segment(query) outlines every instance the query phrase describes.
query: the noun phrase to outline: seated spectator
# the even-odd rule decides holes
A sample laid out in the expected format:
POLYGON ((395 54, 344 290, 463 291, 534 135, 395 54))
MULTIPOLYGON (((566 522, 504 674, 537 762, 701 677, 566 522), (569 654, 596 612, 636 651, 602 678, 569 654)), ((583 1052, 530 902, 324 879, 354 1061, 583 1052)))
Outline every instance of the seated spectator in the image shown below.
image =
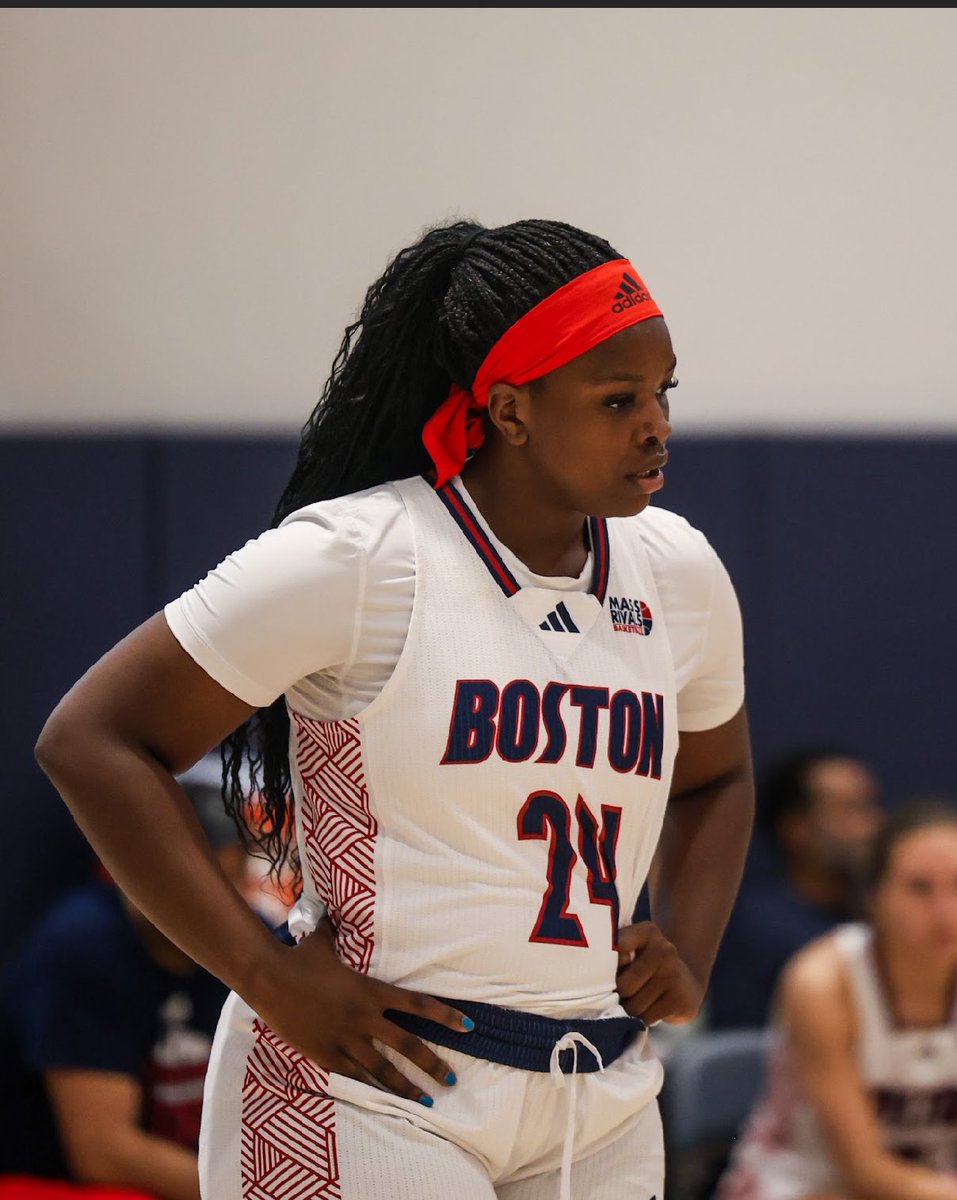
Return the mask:
POLYGON ((861 876, 869 845, 883 818, 875 775, 866 764, 835 747, 805 749, 772 764, 759 780, 757 792, 757 825, 751 859, 713 968, 703 1023, 710 1029, 761 1027, 766 1024, 772 995, 783 965, 803 944, 861 913, 861 876))
MULTIPOLYGON (((64 895, 26 938, 0 982, 0 1172, 90 1183, 110 1183, 140 1189, 162 1200, 199 1200, 197 1148, 203 1086, 212 1038, 228 989, 196 964, 150 923, 105 875, 64 895)), ((232 820, 225 813, 217 787, 181 780, 222 868, 239 891, 244 889, 247 858, 232 820)))
POLYGON ((929 799, 903 805, 893 811, 875 842, 871 867, 869 919, 845 924, 803 948, 784 969, 776 999, 768 1085, 731 1157, 715 1196, 722 1200, 957 1200, 957 1031, 955 1001, 957 978, 957 802, 929 799))

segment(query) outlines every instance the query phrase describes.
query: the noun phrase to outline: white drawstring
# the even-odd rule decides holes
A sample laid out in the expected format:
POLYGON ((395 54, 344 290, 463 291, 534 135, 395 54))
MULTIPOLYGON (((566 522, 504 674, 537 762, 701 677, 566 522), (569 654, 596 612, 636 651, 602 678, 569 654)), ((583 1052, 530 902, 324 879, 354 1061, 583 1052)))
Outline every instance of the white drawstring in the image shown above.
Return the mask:
MULTIPOLYGON (((561 1088, 566 1088, 566 1078, 561 1066, 561 1053, 566 1050, 572 1051, 572 1063, 567 1110, 566 1127, 563 1146, 560 1181, 560 1200, 571 1200, 570 1180, 574 1141, 578 1085, 577 1075, 578 1047, 582 1046, 593 1055, 600 1071, 605 1069, 601 1054, 589 1039, 577 1031, 570 1031, 556 1041, 550 1055, 549 1072, 556 1085, 561 1088)), ((287 927, 294 938, 298 941, 314 931, 325 912, 321 903, 302 896, 290 910, 287 917, 287 927)))
POLYGON ((571 1200, 570 1179, 573 1149, 578 1085, 577 1078, 578 1046, 583 1046, 592 1054, 599 1065, 599 1070, 604 1071, 604 1064, 598 1049, 581 1033, 573 1031, 562 1036, 554 1045, 551 1053, 549 1069, 551 1077, 558 1087, 566 1087, 565 1073, 561 1069, 560 1055, 565 1050, 571 1050, 573 1057, 570 1088, 567 1110, 566 1128, 563 1147, 560 1182, 560 1200, 571 1200))

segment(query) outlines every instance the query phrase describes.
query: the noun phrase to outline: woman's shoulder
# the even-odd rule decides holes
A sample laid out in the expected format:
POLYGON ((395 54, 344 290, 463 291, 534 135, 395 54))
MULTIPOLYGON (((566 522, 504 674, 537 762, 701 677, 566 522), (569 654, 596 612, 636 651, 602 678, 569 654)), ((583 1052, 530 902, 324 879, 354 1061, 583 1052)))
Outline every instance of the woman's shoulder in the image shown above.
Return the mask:
POLYGON ((375 486, 307 504, 289 513, 276 529, 268 531, 259 540, 269 544, 276 538, 276 552, 291 554, 301 563, 321 563, 323 572, 334 559, 344 563, 377 560, 384 555, 390 562, 397 552, 403 561, 407 556, 411 537, 408 510, 401 491, 401 483, 386 482, 375 486))
POLYGON ((650 506, 636 517, 623 519, 620 523, 624 536, 639 538, 644 547, 651 567, 660 588, 671 594, 672 585, 677 595, 695 596, 700 594, 706 598, 710 594, 715 581, 715 573, 723 569, 723 564, 705 534, 681 515, 670 510, 650 506))
POLYGON ((691 566, 709 566, 715 557, 715 552, 704 533, 683 516, 671 510, 650 506, 636 517, 625 519, 622 523, 630 535, 639 537, 653 560, 675 564, 681 563, 691 566))
POLYGON ((404 510, 404 504, 397 483, 387 482, 371 487, 303 505, 289 513, 279 525, 280 529, 302 524, 328 528, 339 527, 357 522, 364 526, 374 526, 404 510))
POLYGON ((839 926, 813 939, 795 953, 782 970, 779 988, 780 998, 785 1007, 814 1010, 821 1005, 838 1005, 841 1009, 849 1006, 851 997, 847 942, 859 932, 857 925, 839 926))

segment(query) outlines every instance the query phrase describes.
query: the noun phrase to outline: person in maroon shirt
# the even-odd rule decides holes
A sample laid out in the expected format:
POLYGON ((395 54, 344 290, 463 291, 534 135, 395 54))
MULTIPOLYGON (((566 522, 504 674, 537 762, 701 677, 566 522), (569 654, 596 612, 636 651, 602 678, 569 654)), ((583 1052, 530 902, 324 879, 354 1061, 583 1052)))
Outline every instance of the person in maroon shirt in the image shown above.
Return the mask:
MULTIPOLYGON (((221 981, 190 959, 151 923, 105 874, 63 895, 26 938, 5 971, 0 990, 0 1173, 139 1187, 159 1200, 198 1200, 197 1150, 203 1087, 212 1038, 228 990, 221 981)), ((217 786, 187 781, 183 782, 224 873, 243 891, 248 858, 232 821, 224 811, 217 786)))

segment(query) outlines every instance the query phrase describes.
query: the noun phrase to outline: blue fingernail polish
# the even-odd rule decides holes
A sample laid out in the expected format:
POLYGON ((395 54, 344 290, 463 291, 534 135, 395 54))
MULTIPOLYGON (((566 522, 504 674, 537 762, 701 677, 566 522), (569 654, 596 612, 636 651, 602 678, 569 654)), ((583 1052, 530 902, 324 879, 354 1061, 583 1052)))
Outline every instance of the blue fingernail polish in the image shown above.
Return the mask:
POLYGON ((421 1104, 427 1107, 432 1107, 434 1103, 432 1097, 425 1094, 420 1096, 419 1101, 421 1104))
POLYGON ((470 1031, 474 1029, 475 1025, 473 1020, 467 1017, 463 1017, 463 1022, 462 1020, 463 1027, 466 1031, 470 1031))
POLYGON ((453 1085, 457 1082, 457 1078, 454 1072, 450 1071, 445 1075, 445 1083, 448 1085, 453 1085))

